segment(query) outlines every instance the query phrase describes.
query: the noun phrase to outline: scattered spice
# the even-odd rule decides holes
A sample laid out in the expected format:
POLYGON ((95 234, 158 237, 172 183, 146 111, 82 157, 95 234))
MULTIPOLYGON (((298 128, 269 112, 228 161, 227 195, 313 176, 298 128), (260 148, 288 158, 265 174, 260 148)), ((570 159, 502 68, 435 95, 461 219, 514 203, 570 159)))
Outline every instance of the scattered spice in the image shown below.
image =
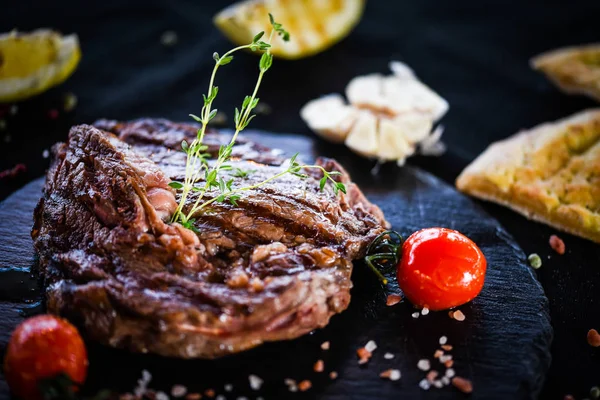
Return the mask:
POLYGON ((283 380, 287 387, 288 385, 288 390, 291 392, 297 392, 298 389, 296 381, 292 379, 287 378, 283 380))
POLYGON ((339 374, 335 371, 331 371, 329 375, 330 379, 334 380, 337 379, 338 375, 339 374))
POLYGON ((48 111, 48 118, 54 120, 58 118, 59 114, 58 110, 54 109, 52 109, 48 111))
POLYGON ((164 32, 163 32, 160 38, 160 42, 163 46, 167 47, 171 47, 176 45, 178 42, 178 36, 176 32, 169 30, 164 32))
POLYGON ((442 345, 441 348, 446 351, 451 351, 453 348, 453 346, 451 345, 442 345))
POLYGON ((316 372, 320 373, 324 371, 324 364, 323 360, 318 360, 314 365, 313 370, 316 372))
POLYGON ((395 357, 394 354, 388 352, 384 354, 384 359, 393 359, 395 357))
POLYGON ((444 364, 446 368, 451 368, 453 366, 454 362, 453 360, 447 360, 444 364))
POLYGON ((187 393, 187 389, 185 386, 181 385, 174 385, 171 390, 171 395, 176 398, 179 398, 185 396, 187 393))
POLYGON ((563 400, 575 400, 575 398, 571 395, 565 395, 565 396, 563 400))
POLYGON ((261 102, 255 107, 254 112, 257 114, 267 115, 271 113, 273 111, 272 110, 271 106, 266 103, 262 102, 261 102))
POLYGON ((124 393, 119 396, 119 400, 137 400, 137 397, 131 393, 124 393))
POLYGON ((321 347, 322 350, 329 350, 330 348, 330 342, 328 341, 326 341, 322 343, 320 347, 321 347))
POLYGON ((417 366, 420 370, 425 371, 429 371, 431 368, 431 364, 429 360, 427 359, 422 359, 418 361, 417 366))
POLYGON ((372 353, 365 349, 365 348, 361 348, 357 350, 357 354, 359 358, 358 364, 363 364, 367 363, 372 356, 372 353))
POLYGON ((214 125, 225 125, 227 122, 227 114, 221 111, 218 111, 216 115, 214 117, 210 122, 214 125))
POLYGON ((566 248, 563 240, 556 235, 551 235, 549 241, 549 243, 551 247, 557 254, 562 255, 565 253, 566 248))
POLYGON ((386 305, 388 306, 392 306, 397 304, 401 302, 402 301, 402 297, 401 296, 392 294, 387 296, 386 305))
POLYGON ((254 390, 259 390, 263 384, 264 382, 261 378, 255 375, 249 375, 249 379, 250 387, 254 390))
POLYGON ((26 172, 27 168, 25 164, 20 163, 20 164, 15 165, 13 168, 2 171, 0 171, 0 180, 6 179, 9 178, 14 178, 20 174, 26 172))
POLYGON ((596 329, 590 329, 588 332, 587 337, 587 341, 590 346, 595 347, 600 347, 600 335, 596 329))
POLYGON ((451 381, 452 385, 462 392, 466 394, 472 393, 473 389, 473 386, 471 381, 467 379, 460 377, 456 376, 458 377, 454 377, 451 381))
POLYGON ((434 358, 438 359, 439 358, 442 356, 443 356, 444 352, 443 351, 438 349, 439 350, 436 350, 434 354, 434 358))
POLYGON ((76 95, 70 92, 65 95, 63 103, 63 109, 65 112, 69 112, 73 110, 74 110, 78 103, 78 99, 76 95))
POLYGON ((455 310, 457 311, 451 312, 451 317, 457 321, 461 322, 465 320, 466 318, 464 314, 461 310, 455 310))
POLYGON ((396 381, 400 379, 401 378, 401 374, 399 370, 395 369, 389 369, 380 373, 380 377, 386 379, 388 379, 392 381, 396 381))
POLYGON ((426 379, 431 383, 436 379, 439 374, 437 371, 433 370, 432 370, 428 372, 426 376, 426 379))
POLYGON ((539 269, 542 265, 542 261, 540 257, 537 253, 533 253, 528 256, 528 261, 531 267, 535 269, 539 269))
POLYGON ((204 393, 208 398, 213 398, 215 396, 215 392, 214 390, 209 388, 210 389, 206 389, 204 393))
POLYGON ((302 380, 298 385, 298 389, 303 392, 309 390, 312 386, 312 384, 310 380, 302 380))
POLYGON ((198 400, 202 399, 202 395, 199 393, 190 393, 185 396, 185 399, 188 400, 198 400))

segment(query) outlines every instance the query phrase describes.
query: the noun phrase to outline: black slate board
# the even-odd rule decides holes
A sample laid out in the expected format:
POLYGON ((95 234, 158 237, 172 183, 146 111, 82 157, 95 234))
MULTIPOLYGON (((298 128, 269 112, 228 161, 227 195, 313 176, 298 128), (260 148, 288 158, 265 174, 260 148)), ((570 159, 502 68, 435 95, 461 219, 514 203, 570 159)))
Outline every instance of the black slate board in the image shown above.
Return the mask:
MULTIPOLYGON (((393 227, 405 236, 418 229, 433 226, 443 226, 460 230, 480 245, 488 261, 486 284, 480 296, 471 303, 460 308, 468 318, 462 323, 450 319, 446 312, 434 312, 416 319, 410 316, 415 310, 405 302, 391 308, 385 305, 386 294, 397 291, 393 282, 384 290, 373 275, 360 263, 356 263, 353 278, 352 303, 347 311, 333 318, 327 327, 293 341, 268 344, 245 353, 213 361, 183 361, 147 355, 135 355, 89 343, 91 365, 86 392, 92 393, 101 388, 109 388, 122 393, 133 389, 144 368, 154 375, 151 387, 168 391, 172 384, 182 383, 194 392, 210 388, 230 399, 241 397, 271 399, 306 398, 331 399, 464 398, 463 394, 452 388, 423 392, 417 385, 425 374, 416 367, 418 360, 424 358, 432 359, 440 336, 445 335, 454 348, 455 369, 459 375, 472 379, 475 389, 471 399, 537 398, 550 362, 549 349, 552 335, 546 299, 540 285, 527 265, 524 254, 503 228, 470 200, 430 174, 413 167, 384 166, 376 177, 370 174, 372 164, 346 152, 335 151, 372 202, 380 205, 393 227), (355 351, 369 340, 375 340, 379 347, 368 365, 359 367, 355 351), (313 388, 302 394, 288 392, 283 382, 285 378, 312 380, 313 388), (340 377, 332 382, 325 373, 319 375, 311 370, 317 359, 324 359, 326 372, 336 370, 340 377), (403 375, 399 382, 380 380, 379 372, 389 368, 399 368, 403 375), (248 382, 248 374, 255 374, 266 381, 260 391, 251 391, 248 382), (330 351, 320 350, 320 344, 325 341, 331 341, 330 351), (223 388, 226 383, 234 384, 233 392, 225 392, 223 388), (390 361, 383 358, 385 352, 392 352, 396 357, 390 361)), ((33 209, 40 195, 43 179, 37 179, 0 203, 0 266, 4 271, 0 277, 0 345, 3 351, 11 331, 38 296, 33 278, 26 271, 36 263, 29 234, 33 209)), ((249 135, 272 147, 308 155, 329 153, 331 145, 315 148, 311 140, 304 137, 253 132, 249 135)), ((0 381, 0 398, 8 397, 8 389, 4 381, 0 381)))

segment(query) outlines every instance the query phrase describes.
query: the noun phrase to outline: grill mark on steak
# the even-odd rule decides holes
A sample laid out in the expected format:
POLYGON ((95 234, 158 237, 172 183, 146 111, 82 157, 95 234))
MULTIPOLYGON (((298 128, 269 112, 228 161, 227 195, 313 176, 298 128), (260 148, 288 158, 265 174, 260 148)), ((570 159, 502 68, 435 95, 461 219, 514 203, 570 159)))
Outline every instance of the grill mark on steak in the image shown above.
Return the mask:
MULTIPOLYGON (((319 171, 308 171, 310 177, 302 180, 292 175, 242 194, 237 207, 227 203, 212 204, 212 211, 196 215, 199 234, 167 221, 176 206, 176 194, 168 185, 170 179, 183 179, 186 155, 178 150, 182 140, 192 141, 196 134, 197 125, 145 119, 131 122, 98 121, 95 127, 83 125, 72 128, 67 143, 54 146, 52 165, 48 172, 44 195, 37 206, 32 234, 40 259, 40 270, 45 279, 48 309, 72 320, 91 338, 112 346, 185 358, 199 357, 212 358, 248 349, 266 341, 291 339, 327 324, 331 316, 346 309, 350 299, 352 260, 362 257, 367 245, 388 226, 380 210, 368 201, 339 164, 329 159, 317 160, 325 169, 341 171, 339 179, 346 184, 348 195, 335 196, 329 188, 321 193, 318 187, 319 171)), ((278 152, 242 139, 233 148, 232 164, 236 167, 258 170, 247 179, 236 178, 234 188, 259 182, 285 168, 285 158, 278 152)), ((210 131, 205 138, 214 153, 229 137, 210 131)))

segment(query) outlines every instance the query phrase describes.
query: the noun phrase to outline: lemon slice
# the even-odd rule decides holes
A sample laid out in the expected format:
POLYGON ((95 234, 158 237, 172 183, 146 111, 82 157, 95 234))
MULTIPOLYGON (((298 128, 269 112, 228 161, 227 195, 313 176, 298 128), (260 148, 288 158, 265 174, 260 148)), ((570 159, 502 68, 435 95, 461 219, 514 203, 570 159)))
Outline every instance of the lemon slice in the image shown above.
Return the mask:
POLYGON ((30 33, 19 33, 15 31, 0 35, 0 102, 9 102, 22 100, 42 92, 60 83, 72 74, 80 60, 81 55, 78 38, 74 35, 63 36, 56 32, 44 28, 30 33))
POLYGON ((248 0, 231 5, 214 16, 214 23, 230 40, 239 45, 250 43, 252 39, 258 32, 263 31, 270 34, 271 28, 268 13, 272 14, 277 22, 282 24, 284 28, 290 33, 290 42, 285 42, 279 37, 273 37, 273 44, 272 53, 282 58, 296 59, 313 55, 326 49, 346 37, 359 21, 363 13, 366 0, 248 0))

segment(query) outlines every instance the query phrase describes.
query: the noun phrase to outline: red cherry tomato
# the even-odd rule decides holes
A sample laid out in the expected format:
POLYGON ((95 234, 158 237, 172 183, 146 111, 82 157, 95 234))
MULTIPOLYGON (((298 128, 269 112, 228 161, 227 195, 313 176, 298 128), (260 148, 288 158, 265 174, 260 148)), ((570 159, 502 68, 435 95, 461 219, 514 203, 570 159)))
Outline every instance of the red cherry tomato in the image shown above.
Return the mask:
POLYGON ((406 297, 415 305, 433 310, 441 310, 455 307, 469 302, 479 294, 483 287, 486 269, 486 260, 482 252, 474 242, 459 232, 444 228, 427 228, 414 233, 404 242, 402 249, 402 258, 397 271, 398 282, 406 297))
POLYGON ((26 319, 14 330, 8 345, 4 365, 6 379, 13 393, 24 400, 37 400, 42 398, 38 388, 38 383, 45 378, 51 378, 63 373, 69 376, 73 382, 82 384, 86 378, 88 363, 86 348, 82 339, 76 328, 65 320, 51 315, 42 315, 26 319))

